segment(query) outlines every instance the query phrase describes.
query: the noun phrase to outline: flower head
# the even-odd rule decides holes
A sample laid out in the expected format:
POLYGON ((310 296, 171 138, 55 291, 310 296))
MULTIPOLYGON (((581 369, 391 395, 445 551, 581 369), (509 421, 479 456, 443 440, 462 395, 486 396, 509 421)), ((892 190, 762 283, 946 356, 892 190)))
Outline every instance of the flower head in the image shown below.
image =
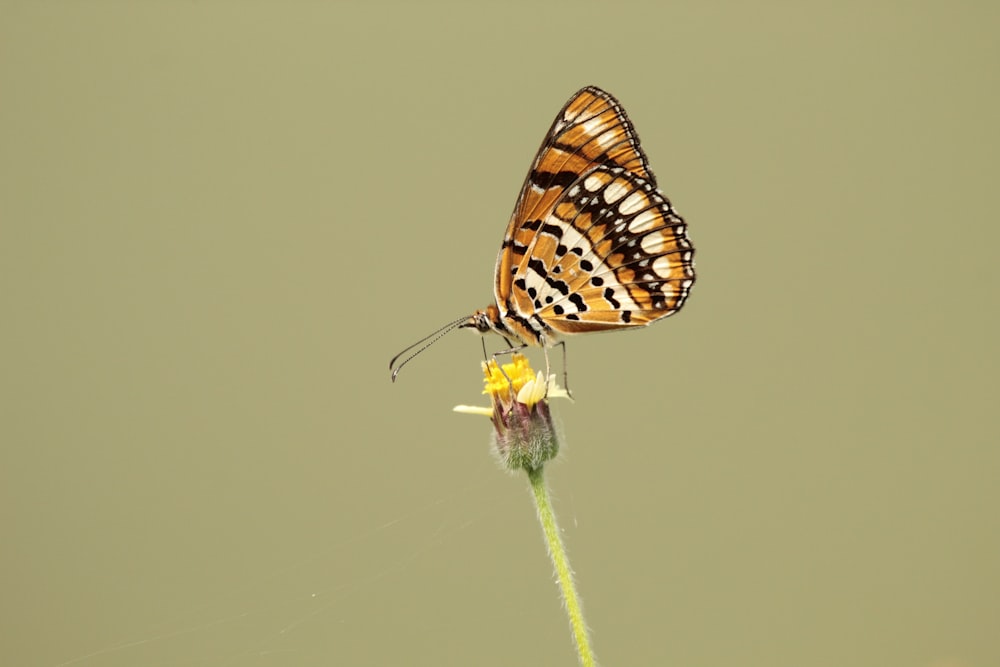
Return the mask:
POLYGON ((484 393, 491 397, 492 411, 459 406, 456 410, 464 412, 489 413, 495 428, 494 439, 496 450, 506 468, 514 470, 518 469, 533 470, 539 468, 558 453, 558 442, 547 400, 548 396, 567 396, 566 392, 555 385, 554 377, 545 378, 542 372, 535 373, 524 355, 514 354, 511 362, 501 366, 494 360, 482 364, 484 375, 484 393))

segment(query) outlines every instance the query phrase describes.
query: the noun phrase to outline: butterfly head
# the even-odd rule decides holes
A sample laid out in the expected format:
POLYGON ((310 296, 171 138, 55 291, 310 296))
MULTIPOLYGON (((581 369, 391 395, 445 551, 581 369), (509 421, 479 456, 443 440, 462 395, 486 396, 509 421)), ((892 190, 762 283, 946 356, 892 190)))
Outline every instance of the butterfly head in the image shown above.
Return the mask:
POLYGON ((459 328, 472 328, 483 334, 493 331, 502 332, 500 316, 498 308, 494 305, 491 305, 486 308, 477 310, 462 323, 459 328))

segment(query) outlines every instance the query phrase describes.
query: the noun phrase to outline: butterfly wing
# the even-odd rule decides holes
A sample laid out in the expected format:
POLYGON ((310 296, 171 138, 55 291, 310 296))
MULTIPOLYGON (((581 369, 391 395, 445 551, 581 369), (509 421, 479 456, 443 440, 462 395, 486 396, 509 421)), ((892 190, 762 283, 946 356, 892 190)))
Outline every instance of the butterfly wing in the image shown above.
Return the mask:
POLYGON ((547 328, 563 335, 645 325, 680 310, 694 281, 693 249, 686 235, 686 225, 659 191, 636 134, 621 105, 611 95, 593 86, 577 92, 558 114, 537 155, 520 194, 497 261, 495 294, 500 310, 523 319, 541 320, 547 328))

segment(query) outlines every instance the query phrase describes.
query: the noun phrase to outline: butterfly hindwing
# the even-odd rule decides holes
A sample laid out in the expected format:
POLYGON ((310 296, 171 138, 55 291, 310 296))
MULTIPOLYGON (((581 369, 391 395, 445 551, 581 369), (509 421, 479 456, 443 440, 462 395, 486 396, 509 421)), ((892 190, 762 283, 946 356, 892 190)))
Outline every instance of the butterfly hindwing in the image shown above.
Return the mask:
POLYGON ((514 279, 512 303, 522 312, 535 312, 551 327, 561 333, 576 333, 647 324, 675 312, 681 307, 693 280, 692 258, 693 250, 686 236, 686 226, 665 198, 646 181, 630 173, 615 169, 610 171, 598 170, 567 189, 541 227, 540 236, 549 238, 536 240, 529 258, 530 266, 524 277, 524 291, 520 289, 520 271, 514 279))

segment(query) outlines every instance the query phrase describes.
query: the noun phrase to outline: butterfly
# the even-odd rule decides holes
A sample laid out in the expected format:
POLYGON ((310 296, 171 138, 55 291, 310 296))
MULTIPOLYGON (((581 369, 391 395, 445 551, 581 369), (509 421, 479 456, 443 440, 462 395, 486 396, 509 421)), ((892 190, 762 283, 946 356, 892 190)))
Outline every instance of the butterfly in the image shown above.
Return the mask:
POLYGON ((590 85, 576 92, 559 112, 544 139, 522 187, 502 243, 495 268, 494 303, 450 323, 402 351, 389 362, 393 381, 406 363, 452 329, 467 328, 500 334, 512 347, 539 346, 546 350, 568 335, 643 327, 677 312, 684 304, 695 280, 694 249, 687 236, 687 225, 660 191, 633 126, 619 102, 611 94, 590 85), (424 344, 397 365, 401 356, 424 344))

